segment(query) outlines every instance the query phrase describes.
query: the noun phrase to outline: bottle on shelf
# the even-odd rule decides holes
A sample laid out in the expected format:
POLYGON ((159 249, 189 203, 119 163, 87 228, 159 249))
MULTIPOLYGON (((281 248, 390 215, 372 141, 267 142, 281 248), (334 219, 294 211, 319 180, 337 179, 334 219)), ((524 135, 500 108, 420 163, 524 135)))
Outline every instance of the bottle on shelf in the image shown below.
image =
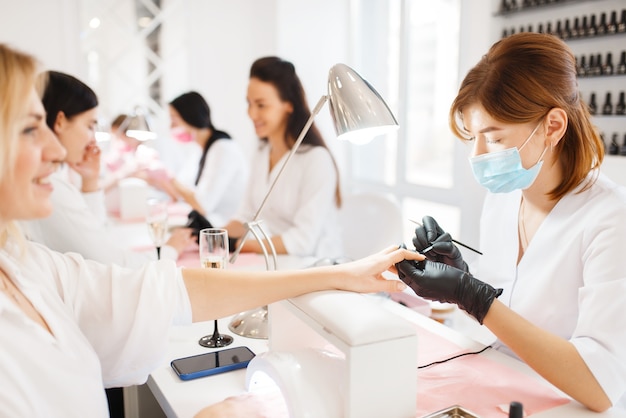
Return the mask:
POLYGON ((609 155, 618 155, 619 153, 618 135, 617 133, 613 133, 609 147, 609 155))
POLYGON ((586 71, 586 75, 589 76, 593 76, 595 75, 596 67, 595 55, 591 54, 590 53, 588 67, 586 71))
POLYGON ((617 66, 616 73, 617 74, 622 75, 626 74, 626 51, 622 51, 621 53, 620 60, 617 66))
POLYGON ((617 28, 617 32, 623 33, 626 32, 626 9, 623 9, 622 8, 620 21, 617 28))
POLYGON ((561 20, 557 20, 556 24, 555 35, 559 37, 560 38, 564 38, 563 33, 562 23, 561 20))
POLYGON ((580 37, 584 37, 588 36, 588 19, 586 15, 582 17, 582 19, 581 26, 579 34, 580 37))
POLYGON ((591 93, 590 100, 588 104, 589 112, 592 115, 596 115, 597 113, 597 108, 596 95, 595 93, 591 93))
POLYGON ((571 38, 572 34, 571 36, 570 20, 569 19, 565 19, 564 26, 562 33, 562 37, 564 40, 567 39, 571 38))
POLYGON ((621 91, 619 94, 619 98, 617 103, 615 107, 615 115, 625 115, 626 113, 626 112, 625 92, 621 91))
POLYGON ((589 25, 587 29, 586 35, 590 37, 597 35, 596 15, 592 14, 589 21, 589 25))
POLYGON ((580 36, 580 21, 579 17, 575 17, 574 20, 573 27, 570 35, 571 35, 572 38, 576 38, 580 36))
POLYGON ((596 32, 598 35, 602 35, 606 34, 608 30, 606 18, 606 13, 602 12, 600 16, 600 19, 597 27, 596 32))
POLYGON ((601 71, 603 75, 613 75, 614 71, 614 68, 612 60, 612 53, 608 52, 604 63, 602 66, 602 71, 601 71))
POLYGON ((596 59, 594 71, 594 75, 598 76, 603 74, 602 70, 603 68, 602 60, 602 56, 599 52, 596 56, 596 59))
POLYGON ((607 92, 605 99, 605 101, 602 108, 602 114, 605 115, 611 115, 613 112, 613 106, 611 96, 611 92, 607 92))
POLYGON ((610 19, 607 25, 607 33, 612 34, 616 33, 617 31, 617 24, 618 26, 617 19, 617 13, 614 9, 610 14, 610 19))
POLYGON ((584 77, 588 74, 586 72, 587 70, 586 57, 585 55, 581 55, 577 60, 577 73, 579 77, 584 77))

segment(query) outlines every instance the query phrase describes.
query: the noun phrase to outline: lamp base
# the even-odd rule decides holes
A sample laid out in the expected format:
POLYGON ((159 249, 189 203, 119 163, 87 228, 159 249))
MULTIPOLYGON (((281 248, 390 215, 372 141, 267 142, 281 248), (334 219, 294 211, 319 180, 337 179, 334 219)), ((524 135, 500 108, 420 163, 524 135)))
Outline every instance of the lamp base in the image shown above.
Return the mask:
POLYGON ((264 339, 268 339, 268 306, 264 306, 258 308, 240 313, 234 316, 229 325, 229 330, 238 335, 250 338, 264 339))

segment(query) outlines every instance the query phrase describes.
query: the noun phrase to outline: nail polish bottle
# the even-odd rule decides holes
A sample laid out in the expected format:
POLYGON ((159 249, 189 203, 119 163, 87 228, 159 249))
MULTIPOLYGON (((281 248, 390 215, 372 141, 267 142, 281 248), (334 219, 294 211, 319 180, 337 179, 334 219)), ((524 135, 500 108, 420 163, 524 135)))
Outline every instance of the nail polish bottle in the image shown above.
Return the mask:
POLYGON ((509 413, 508 418, 522 418, 524 417, 523 406, 520 402, 515 401, 510 403, 509 409, 509 413))
POLYGON ((595 76, 596 67, 596 63, 595 56, 596 55, 590 54, 589 59, 588 68, 586 72, 586 75, 589 76, 595 76))
POLYGON ((574 20, 573 27, 571 32, 571 36, 572 38, 576 38, 580 36, 580 22, 579 17, 575 17, 574 20))
POLYGON ((602 56, 599 52, 596 56, 594 71, 594 75, 598 76, 603 74, 602 71, 603 67, 602 60, 602 56))
POLYGON ((587 36, 593 36, 597 35, 596 15, 594 14, 592 14, 590 18, 590 22, 587 31, 587 36))
POLYGON ((605 75, 613 75, 614 71, 614 68, 612 60, 612 53, 608 51, 606 58, 606 60, 602 66, 602 74, 605 75))
POLYGON ((510 6, 507 0, 502 0, 500 4, 500 12, 506 12, 510 10, 510 6))
POLYGON ((582 17, 582 21, 580 31, 580 37, 584 37, 588 36, 588 20, 586 15, 582 17))
POLYGON ((607 27, 606 14, 604 11, 600 16, 600 20, 596 31, 597 35, 603 35, 607 33, 607 27))
POLYGON ((580 77, 585 77, 586 75, 586 59, 585 55, 581 55, 580 58, 577 58, 577 75, 580 77))
POLYGON ((506 38, 508 36, 508 32, 506 28, 504 30, 503 28, 502 35, 502 39, 506 38))
POLYGON ((538 26, 537 34, 538 33, 544 33, 543 27, 543 23, 539 23, 538 26))
POLYGON ((622 8, 620 21, 617 28, 617 32, 624 33, 622 32, 626 32, 626 9, 623 9, 622 8))
POLYGON ((552 28, 552 24, 551 22, 547 22, 546 31, 547 34, 554 34, 552 28))
POLYGON ((610 19, 607 25, 607 32, 608 34, 612 34, 616 33, 617 29, 617 13, 614 9, 610 14, 610 19))
POLYGON ((605 99, 605 101, 602 108, 602 114, 605 115, 611 115, 613 112, 613 107, 611 97, 611 92, 607 92, 605 99))
POLYGON ((562 37, 563 39, 567 39, 571 38, 572 34, 571 36, 570 20, 569 19, 565 19, 563 32, 562 33, 562 37))
POLYGON ((555 35, 560 38, 563 39, 563 33, 562 24, 561 20, 557 20, 556 24, 555 35))
POLYGON ((625 91, 620 91, 619 96, 618 102, 615 107, 615 115, 625 115, 626 113, 626 112, 625 91))
POLYGON ((596 95, 595 93, 591 93, 589 104, 588 103, 589 113, 592 115, 596 115, 597 113, 597 108, 596 95))
POLYGON ((626 74, 626 51, 622 51, 621 53, 620 60, 617 66, 616 73, 621 75, 626 74))
POLYGON ((617 133, 613 133, 609 147, 609 155, 617 155, 619 154, 618 135, 617 133))

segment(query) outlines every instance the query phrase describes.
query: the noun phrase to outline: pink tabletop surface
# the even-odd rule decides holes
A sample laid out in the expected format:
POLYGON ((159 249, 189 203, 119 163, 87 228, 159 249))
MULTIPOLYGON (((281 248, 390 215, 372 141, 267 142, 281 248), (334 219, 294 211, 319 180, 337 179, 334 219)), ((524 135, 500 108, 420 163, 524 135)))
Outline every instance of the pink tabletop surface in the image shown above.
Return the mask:
MULTIPOLYGON (((418 370, 417 417, 421 417, 457 404, 483 418, 502 418, 508 416, 508 405, 513 401, 522 402, 526 415, 531 415, 567 403, 569 399, 561 395, 545 383, 486 357, 482 354, 465 356, 418 370)), ((448 340, 417 326, 418 336, 418 366, 445 359, 466 351, 448 340)))

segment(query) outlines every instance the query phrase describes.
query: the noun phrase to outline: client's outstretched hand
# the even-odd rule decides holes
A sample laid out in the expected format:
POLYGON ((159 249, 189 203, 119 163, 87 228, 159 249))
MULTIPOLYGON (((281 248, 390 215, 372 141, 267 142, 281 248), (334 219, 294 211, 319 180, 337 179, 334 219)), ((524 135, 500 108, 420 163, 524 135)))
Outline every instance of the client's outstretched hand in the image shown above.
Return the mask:
POLYGON ((502 293, 502 289, 497 289, 475 278, 469 273, 445 264, 427 260, 418 262, 403 260, 396 265, 400 279, 408 285, 420 296, 430 300, 450 303, 454 303, 474 317, 482 324, 485 316, 494 300, 502 293))
POLYGON ((362 293, 373 292, 397 292, 405 289, 406 285, 400 281, 394 279, 388 280, 382 274, 387 271, 396 272, 396 265, 403 260, 410 260, 417 261, 426 259, 423 255, 413 251, 408 250, 404 247, 392 246, 379 252, 358 260, 338 265, 322 267, 316 267, 319 269, 333 269, 337 274, 335 275, 337 280, 342 280, 342 282, 337 284, 336 289, 343 289, 362 293))

